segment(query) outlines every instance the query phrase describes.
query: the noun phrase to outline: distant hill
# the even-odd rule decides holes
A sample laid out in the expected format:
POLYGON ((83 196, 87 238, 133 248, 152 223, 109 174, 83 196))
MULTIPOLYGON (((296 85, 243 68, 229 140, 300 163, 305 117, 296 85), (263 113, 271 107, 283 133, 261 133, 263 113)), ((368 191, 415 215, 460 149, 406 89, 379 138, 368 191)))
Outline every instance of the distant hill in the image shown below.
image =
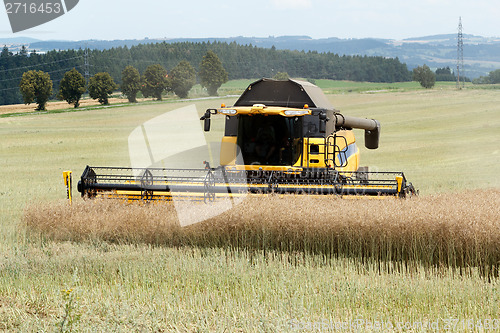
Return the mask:
MULTIPOLYGON (((126 46, 129 47, 140 44, 164 42, 170 43, 179 42, 212 42, 216 41, 229 43, 234 42, 241 45, 252 45, 260 47, 304 51, 330 52, 341 55, 357 55, 380 56, 396 58, 407 64, 409 69, 425 64, 434 69, 449 66, 452 70, 456 68, 457 46, 457 39, 456 34, 443 34, 401 40, 368 38, 364 39, 345 39, 333 38, 314 39, 308 36, 251 37, 211 38, 186 38, 166 39, 120 40, 107 41, 103 40, 69 41, 45 41, 23 38, 0 39, 0 45, 7 45, 12 52, 16 52, 23 44, 31 51, 45 52, 49 50, 54 50, 82 49, 86 47, 100 50, 126 46)), ((471 78, 475 78, 500 68, 500 38, 489 38, 471 35, 464 35, 464 58, 466 75, 471 78)))
POLYGON ((28 44, 36 42, 39 42, 40 40, 32 38, 26 37, 15 37, 11 38, 4 38, 0 39, 0 45, 2 46, 6 45, 7 46, 16 46, 28 44))

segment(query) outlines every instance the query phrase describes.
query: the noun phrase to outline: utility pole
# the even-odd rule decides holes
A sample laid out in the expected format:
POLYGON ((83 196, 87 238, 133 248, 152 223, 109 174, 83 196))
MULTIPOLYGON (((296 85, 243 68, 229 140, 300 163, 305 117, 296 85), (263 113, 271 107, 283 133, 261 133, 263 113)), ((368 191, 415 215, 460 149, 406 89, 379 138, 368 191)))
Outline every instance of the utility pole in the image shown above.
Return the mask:
POLYGON ((88 86, 89 82, 90 72, 89 67, 90 69, 89 58, 88 49, 87 45, 85 45, 84 56, 84 75, 86 83, 86 88, 88 91, 88 86))
POLYGON ((457 56, 457 89, 462 89, 465 85, 464 67, 463 52, 463 29, 461 17, 459 17, 458 35, 457 56), (460 76, 462 76, 462 82, 460 82, 460 76))

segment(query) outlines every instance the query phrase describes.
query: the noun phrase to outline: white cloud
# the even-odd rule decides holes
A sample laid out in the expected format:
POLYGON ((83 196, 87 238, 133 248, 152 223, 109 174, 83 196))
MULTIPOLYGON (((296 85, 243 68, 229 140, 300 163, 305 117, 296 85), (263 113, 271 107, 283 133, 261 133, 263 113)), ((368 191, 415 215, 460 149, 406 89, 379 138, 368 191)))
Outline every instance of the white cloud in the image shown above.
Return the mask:
POLYGON ((312 0, 274 0, 272 1, 275 7, 279 9, 293 9, 310 8, 312 5, 312 0))

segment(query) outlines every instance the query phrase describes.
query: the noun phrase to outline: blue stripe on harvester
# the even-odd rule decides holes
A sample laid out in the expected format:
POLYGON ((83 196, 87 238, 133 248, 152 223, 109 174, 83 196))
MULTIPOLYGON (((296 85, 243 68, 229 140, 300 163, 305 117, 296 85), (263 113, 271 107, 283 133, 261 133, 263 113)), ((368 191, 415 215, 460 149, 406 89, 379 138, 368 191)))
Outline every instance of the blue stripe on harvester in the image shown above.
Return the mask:
POLYGON ((357 148, 356 143, 352 143, 346 147, 339 153, 337 155, 338 160, 341 165, 344 165, 350 157, 356 153, 357 152, 357 148), (343 153, 344 151, 345 153, 345 154, 343 153))

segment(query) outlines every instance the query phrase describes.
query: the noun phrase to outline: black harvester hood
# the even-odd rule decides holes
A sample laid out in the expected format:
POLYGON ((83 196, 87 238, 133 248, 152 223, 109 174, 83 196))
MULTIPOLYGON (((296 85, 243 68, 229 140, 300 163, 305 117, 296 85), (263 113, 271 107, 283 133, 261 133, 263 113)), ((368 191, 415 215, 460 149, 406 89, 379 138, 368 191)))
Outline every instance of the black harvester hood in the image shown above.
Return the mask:
POLYGON ((250 84, 245 91, 236 102, 233 106, 252 106, 255 104, 263 104, 267 106, 278 106, 296 108, 303 108, 306 103, 311 108, 319 108, 333 110, 335 109, 330 103, 320 88, 315 85, 305 81, 294 80, 290 79, 286 81, 281 81, 264 78, 250 84))

